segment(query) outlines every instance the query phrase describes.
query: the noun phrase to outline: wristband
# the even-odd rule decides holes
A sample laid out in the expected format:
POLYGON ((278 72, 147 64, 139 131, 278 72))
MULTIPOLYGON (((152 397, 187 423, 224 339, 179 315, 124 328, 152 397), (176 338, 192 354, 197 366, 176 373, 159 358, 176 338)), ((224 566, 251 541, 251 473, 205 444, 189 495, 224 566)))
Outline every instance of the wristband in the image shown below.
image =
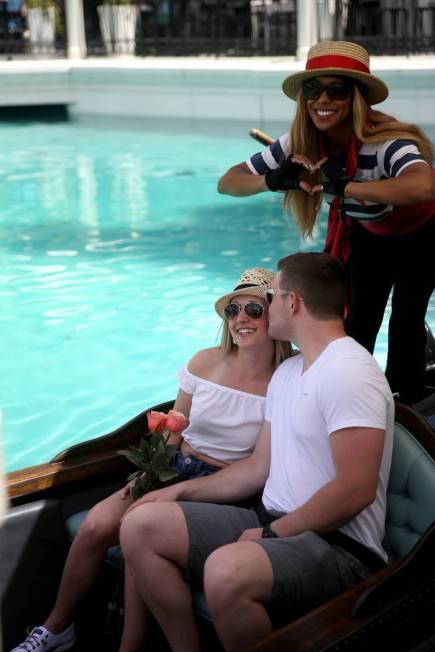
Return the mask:
POLYGON ((269 525, 264 526, 262 530, 262 538, 277 538, 280 536, 271 528, 271 524, 267 524, 269 525))

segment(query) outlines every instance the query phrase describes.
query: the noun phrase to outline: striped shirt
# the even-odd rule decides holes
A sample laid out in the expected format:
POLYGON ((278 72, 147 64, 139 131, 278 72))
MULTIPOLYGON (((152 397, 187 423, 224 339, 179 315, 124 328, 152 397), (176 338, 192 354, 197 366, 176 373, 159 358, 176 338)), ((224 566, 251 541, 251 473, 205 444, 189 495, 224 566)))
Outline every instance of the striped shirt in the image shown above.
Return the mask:
MULTIPOLYGON (((360 146, 356 172, 353 180, 363 182, 380 180, 398 177, 405 168, 415 163, 426 163, 414 142, 402 139, 395 139, 372 144, 364 143, 360 146)), ((274 142, 262 152, 254 154, 246 163, 253 174, 263 175, 269 170, 277 168, 282 160, 291 154, 291 145, 290 134, 287 133, 274 142)), ((356 199, 344 198, 344 204, 346 215, 368 223, 378 221, 392 213, 394 206, 366 200, 363 207, 356 199)), ((333 201, 333 196, 325 193, 324 197, 329 205, 333 201)))

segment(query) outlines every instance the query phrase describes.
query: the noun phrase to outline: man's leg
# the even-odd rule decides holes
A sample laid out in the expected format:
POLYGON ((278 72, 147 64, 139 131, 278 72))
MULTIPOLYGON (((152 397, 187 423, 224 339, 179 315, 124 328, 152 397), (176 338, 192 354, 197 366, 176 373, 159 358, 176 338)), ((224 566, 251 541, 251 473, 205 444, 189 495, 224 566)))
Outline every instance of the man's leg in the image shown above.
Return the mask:
POLYGON ((205 565, 204 587, 208 604, 212 614, 215 628, 227 652, 237 652, 248 647, 272 631, 272 625, 264 604, 270 599, 273 585, 273 576, 272 565, 266 552, 254 542, 238 542, 220 548, 210 555, 205 565))
POLYGON ((122 515, 131 504, 130 497, 122 499, 123 488, 100 502, 92 508, 86 517, 73 541, 66 560, 55 604, 52 611, 43 625, 51 632, 55 634, 61 633, 73 620, 75 611, 81 599, 93 584, 105 559, 107 549, 118 542, 120 520, 122 515))
POLYGON ((220 637, 227 652, 234 652, 247 647, 272 631, 269 615, 274 618, 274 623, 284 624, 318 606, 340 592, 349 588, 369 575, 369 571, 361 562, 338 546, 332 546, 312 531, 289 538, 260 539, 254 542, 238 542, 215 551, 206 562, 205 577, 206 596, 220 637), (254 547, 262 552, 255 553, 254 547))
POLYGON ((175 503, 148 503, 137 508, 127 515, 121 526, 120 541, 127 565, 133 575, 137 587, 144 601, 161 627, 171 647, 174 652, 200 652, 200 645, 192 608, 190 589, 184 580, 181 569, 185 567, 187 561, 189 542, 186 520, 180 507, 175 503))

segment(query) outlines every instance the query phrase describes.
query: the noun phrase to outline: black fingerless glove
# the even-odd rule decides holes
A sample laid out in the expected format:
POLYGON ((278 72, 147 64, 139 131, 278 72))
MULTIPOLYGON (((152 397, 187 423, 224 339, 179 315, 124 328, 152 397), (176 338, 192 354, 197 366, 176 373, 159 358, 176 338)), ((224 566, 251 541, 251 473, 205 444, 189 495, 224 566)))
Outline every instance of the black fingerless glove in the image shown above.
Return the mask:
POLYGON ((344 191, 346 186, 352 179, 348 177, 345 170, 342 166, 335 162, 328 160, 320 166, 322 173, 325 178, 325 181, 322 186, 322 191, 340 197, 344 197, 344 191))
POLYGON ((289 157, 283 161, 278 168, 268 171, 265 175, 265 182, 270 191, 274 191, 299 189, 299 174, 303 167, 302 165, 291 161, 291 157, 289 157))

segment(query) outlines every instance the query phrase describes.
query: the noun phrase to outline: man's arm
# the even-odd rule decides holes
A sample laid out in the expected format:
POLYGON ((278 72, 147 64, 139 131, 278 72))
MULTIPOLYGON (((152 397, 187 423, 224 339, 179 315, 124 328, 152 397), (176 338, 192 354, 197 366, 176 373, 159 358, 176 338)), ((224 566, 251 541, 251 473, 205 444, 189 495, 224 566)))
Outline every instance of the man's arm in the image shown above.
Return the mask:
POLYGON ((176 501, 180 500, 224 503, 239 501, 251 497, 263 489, 269 473, 270 463, 270 423, 265 421, 253 452, 249 457, 233 463, 213 474, 205 477, 189 480, 146 494, 138 500, 130 507, 129 511, 144 503, 160 501, 176 501))
MULTIPOLYGON (((272 528, 280 537, 293 536, 307 531, 326 532, 340 527, 348 522, 375 499, 384 444, 385 430, 373 428, 356 427, 338 430, 330 435, 333 459, 336 470, 335 478, 323 486, 301 507, 273 522, 272 528)), ((261 529, 248 530, 242 535, 241 540, 254 540, 261 537, 261 529)))

